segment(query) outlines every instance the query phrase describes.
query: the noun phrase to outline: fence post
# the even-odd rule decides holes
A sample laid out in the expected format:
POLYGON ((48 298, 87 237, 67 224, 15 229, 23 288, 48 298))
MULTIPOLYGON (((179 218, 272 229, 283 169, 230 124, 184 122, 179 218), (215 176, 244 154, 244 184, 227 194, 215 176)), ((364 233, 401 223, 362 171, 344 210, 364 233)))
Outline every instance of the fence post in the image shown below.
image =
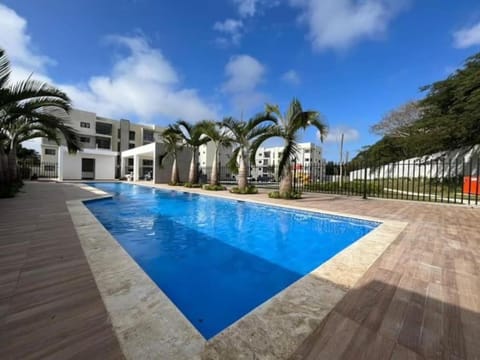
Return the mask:
POLYGON ((364 178, 363 191, 363 199, 367 199, 367 166, 365 162, 364 174, 364 178))
POLYGON ((293 190, 295 193, 296 189, 296 158, 294 158, 294 172, 293 177, 294 175, 293 182, 293 190))

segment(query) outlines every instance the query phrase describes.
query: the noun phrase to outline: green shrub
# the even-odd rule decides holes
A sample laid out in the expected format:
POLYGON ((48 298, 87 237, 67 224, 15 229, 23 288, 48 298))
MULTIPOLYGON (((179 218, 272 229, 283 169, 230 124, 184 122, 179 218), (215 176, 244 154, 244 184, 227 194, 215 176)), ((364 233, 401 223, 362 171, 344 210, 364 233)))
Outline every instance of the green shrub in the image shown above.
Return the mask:
POLYGON ((203 186, 200 184, 194 184, 187 182, 183 184, 184 187, 191 188, 200 188, 203 186))
POLYGON ((178 182, 179 183, 175 183, 169 182, 168 185, 171 186, 185 186, 184 183, 178 182))
POLYGON ((254 186, 252 185, 248 185, 245 189, 241 190, 237 187, 234 187, 230 189, 231 194, 232 193, 239 194, 256 194, 258 193, 258 189, 254 186))
POLYGON ((203 189, 205 190, 216 191, 226 190, 226 187, 222 185, 217 184, 217 185, 204 184, 202 188, 203 189))
POLYGON ((301 198, 301 194, 302 193, 293 191, 291 192, 285 193, 281 193, 278 191, 273 191, 268 194, 269 198, 278 199, 286 199, 290 200, 295 199, 299 199, 301 198))

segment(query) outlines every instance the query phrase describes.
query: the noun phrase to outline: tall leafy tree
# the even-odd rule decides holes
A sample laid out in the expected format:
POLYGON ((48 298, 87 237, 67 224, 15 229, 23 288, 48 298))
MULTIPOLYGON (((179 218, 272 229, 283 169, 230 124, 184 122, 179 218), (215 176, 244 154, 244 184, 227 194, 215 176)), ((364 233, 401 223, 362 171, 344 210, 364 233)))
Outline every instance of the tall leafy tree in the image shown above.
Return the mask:
POLYGON ((299 131, 310 126, 316 127, 319 132, 321 142, 327 133, 327 125, 319 112, 311 110, 303 110, 302 106, 299 100, 294 98, 291 102, 286 112, 282 115, 278 105, 266 104, 266 112, 275 118, 277 124, 266 133, 258 137, 255 141, 252 147, 252 156, 254 156, 256 151, 261 144, 266 140, 273 137, 278 137, 284 139, 284 147, 278 167, 278 173, 281 178, 279 190, 281 196, 289 196, 292 192, 292 169, 291 162, 295 157, 298 152, 299 135, 299 131))
POLYGON ((166 156, 171 156, 173 160, 172 164, 171 177, 170 183, 174 184, 178 184, 180 180, 178 166, 178 153, 183 147, 183 139, 182 134, 177 125, 171 125, 161 133, 161 138, 166 147, 166 154, 162 157, 162 161, 166 156))
POLYGON ((354 160, 365 160, 379 164, 392 162, 419 156, 433 154, 437 152, 473 146, 480 143, 480 52, 466 60, 464 66, 456 71, 445 79, 420 88, 425 94, 424 98, 414 103, 415 106, 401 107, 393 111, 385 118, 372 128, 384 137, 368 148, 360 152, 354 160))
POLYGON ((198 182, 198 168, 197 157, 198 149, 201 145, 205 144, 211 140, 206 136, 204 136, 203 127, 204 123, 200 122, 193 124, 183 120, 178 120, 176 124, 181 133, 181 135, 188 147, 191 149, 192 153, 188 179, 188 182, 193 184, 198 182))
POLYGON ((420 106, 418 101, 410 101, 397 108, 388 112, 381 120, 381 121, 375 124, 371 127, 371 131, 376 134, 382 136, 386 136, 399 138, 411 135, 411 126, 422 117, 422 109, 420 106))
POLYGON ((262 113, 257 115, 245 122, 231 117, 225 118, 221 125, 228 129, 234 145, 234 149, 230 160, 227 165, 234 173, 238 173, 238 187, 240 191, 244 191, 248 187, 247 170, 247 162, 248 158, 255 155, 252 149, 252 146, 255 140, 271 131, 273 124, 277 121, 267 113, 262 113))
POLYGON ((230 135, 230 132, 219 123, 212 121, 204 121, 202 127, 204 135, 206 135, 214 145, 214 156, 212 164, 211 174, 210 181, 210 185, 218 185, 219 181, 218 174, 219 176, 218 161, 219 151, 221 147, 228 148, 232 146, 233 139, 230 135))
POLYGON ((69 124, 68 113, 71 107, 71 102, 68 96, 60 90, 43 82, 36 81, 29 78, 12 84, 9 80, 11 70, 9 61, 4 51, 0 49, 0 142, 1 146, 0 157, 4 157, 5 153, 8 153, 8 181, 17 180, 17 156, 16 151, 20 142, 39 137, 45 137, 60 143, 59 133, 65 138, 69 151, 75 152, 81 149, 77 134, 69 124))

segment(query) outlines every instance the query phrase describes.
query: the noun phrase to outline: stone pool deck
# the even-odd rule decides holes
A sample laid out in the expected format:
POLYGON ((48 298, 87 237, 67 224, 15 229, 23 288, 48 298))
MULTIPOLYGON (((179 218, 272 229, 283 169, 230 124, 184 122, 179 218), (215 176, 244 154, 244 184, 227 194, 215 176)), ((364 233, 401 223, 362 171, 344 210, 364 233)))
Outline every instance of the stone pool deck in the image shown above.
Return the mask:
MULTIPOLYGON (((276 201, 271 202, 354 215, 407 222, 406 228, 368 270, 360 280, 353 285, 331 284, 346 293, 321 323, 312 327, 312 332, 291 356, 292 359, 408 359, 437 358, 474 359, 480 357, 480 239, 480 209, 461 206, 450 206, 400 201, 374 200, 307 194, 304 199, 292 202, 276 201)), ((70 184, 28 183, 17 198, 0 200, 0 358, 122 358, 121 350, 67 210, 66 201, 92 197, 90 193, 70 184)), ((265 193, 240 198, 268 202, 265 193)), ((206 352, 204 358, 216 358, 214 337, 211 352, 206 352)), ((245 354, 248 360, 256 357, 245 354)), ((259 342, 265 339, 252 339, 259 342)))

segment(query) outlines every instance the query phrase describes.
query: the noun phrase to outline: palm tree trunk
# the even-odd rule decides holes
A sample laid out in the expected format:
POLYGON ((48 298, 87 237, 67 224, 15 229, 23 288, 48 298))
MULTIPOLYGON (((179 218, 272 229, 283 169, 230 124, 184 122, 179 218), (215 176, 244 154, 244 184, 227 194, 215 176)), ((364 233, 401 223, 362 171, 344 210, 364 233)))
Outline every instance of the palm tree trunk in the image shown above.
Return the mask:
POLYGON ((9 151, 8 158, 8 164, 9 180, 12 182, 18 181, 17 176, 17 161, 16 148, 16 144, 12 142, 12 144, 9 151))
POLYGON ((192 184, 198 183, 197 182, 197 173, 196 154, 196 148, 193 149, 193 151, 190 166, 188 182, 192 184))
POLYGON ((280 182, 279 189, 280 195, 283 195, 288 194, 292 192, 292 173, 291 164, 286 164, 282 172, 282 178, 280 182))
POLYGON ((247 167, 246 160, 243 151, 243 149, 240 153, 239 165, 238 182, 238 186, 239 190, 245 190, 248 184, 247 177, 247 167))
POLYGON ((173 184, 178 184, 179 182, 179 175, 177 161, 176 155, 174 155, 173 163, 172 165, 171 182, 173 184))
POLYGON ((213 158, 211 174, 210 185, 217 185, 218 183, 218 170, 217 161, 218 151, 218 147, 215 148, 214 158, 213 158))
POLYGON ((9 183, 8 164, 8 159, 6 154, 3 148, 4 147, 0 145, 0 194, 3 194, 7 189, 9 183))

